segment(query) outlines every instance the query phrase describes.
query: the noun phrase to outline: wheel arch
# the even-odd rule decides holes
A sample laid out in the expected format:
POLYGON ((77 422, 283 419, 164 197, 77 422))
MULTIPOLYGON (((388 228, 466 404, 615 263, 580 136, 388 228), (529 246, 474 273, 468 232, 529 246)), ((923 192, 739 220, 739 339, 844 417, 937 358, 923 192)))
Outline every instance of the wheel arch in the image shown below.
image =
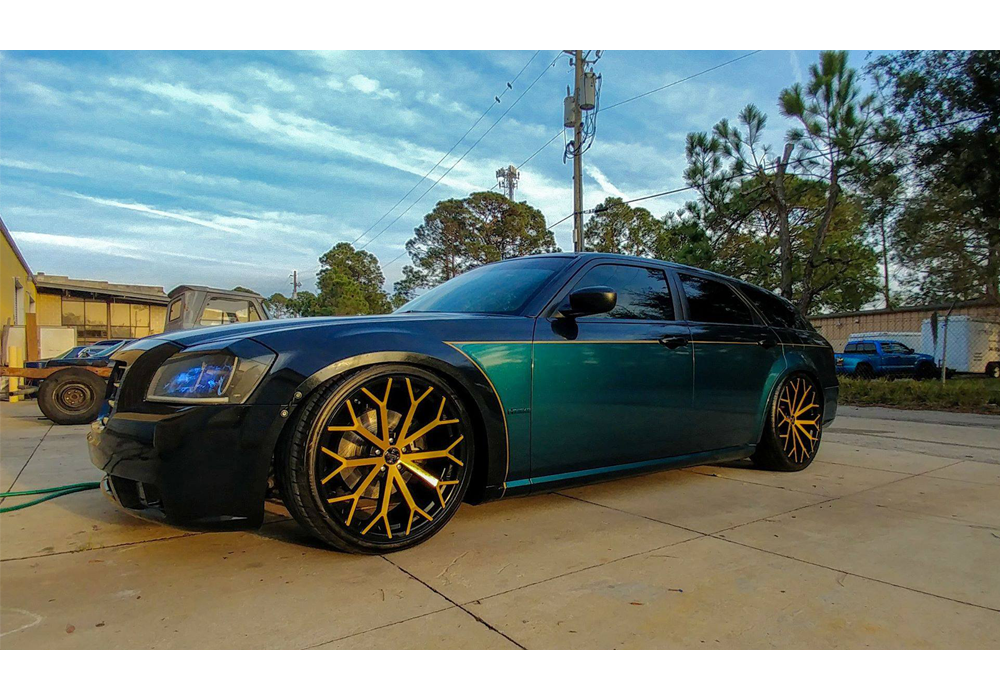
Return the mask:
POLYGON ((466 408, 473 423, 475 451, 473 470, 473 479, 465 498, 466 502, 477 503, 496 498, 502 495, 507 466, 508 443, 500 401, 482 371, 461 353, 445 345, 441 357, 414 351, 387 351, 366 353, 341 359, 322 367, 307 377, 296 387, 292 400, 286 408, 287 415, 281 415, 282 423, 274 444, 276 457, 293 424, 296 413, 307 398, 330 384, 358 371, 376 366, 390 364, 407 365, 431 372, 449 384, 466 404, 466 408))
POLYGON ((813 380, 818 388, 820 396, 824 403, 824 414, 825 414, 826 391, 822 384, 819 370, 807 356, 799 352, 788 352, 786 347, 785 361, 782 368, 775 373, 774 368, 768 378, 767 389, 764 393, 764 400, 759 415, 759 424, 756 432, 757 444, 761 441, 775 394, 779 386, 788 378, 794 375, 803 374, 813 380))

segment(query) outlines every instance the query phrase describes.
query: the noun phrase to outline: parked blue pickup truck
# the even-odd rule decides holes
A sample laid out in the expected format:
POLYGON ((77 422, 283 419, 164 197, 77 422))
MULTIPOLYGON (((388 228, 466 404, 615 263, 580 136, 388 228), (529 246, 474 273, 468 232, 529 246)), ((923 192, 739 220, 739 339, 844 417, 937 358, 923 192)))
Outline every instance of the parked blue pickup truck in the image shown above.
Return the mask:
POLYGON ((911 348, 895 340, 876 338, 867 338, 848 342, 845 346, 844 353, 835 353, 836 373, 869 379, 877 377, 900 377, 929 378, 935 376, 937 369, 933 357, 927 354, 917 353, 911 348))

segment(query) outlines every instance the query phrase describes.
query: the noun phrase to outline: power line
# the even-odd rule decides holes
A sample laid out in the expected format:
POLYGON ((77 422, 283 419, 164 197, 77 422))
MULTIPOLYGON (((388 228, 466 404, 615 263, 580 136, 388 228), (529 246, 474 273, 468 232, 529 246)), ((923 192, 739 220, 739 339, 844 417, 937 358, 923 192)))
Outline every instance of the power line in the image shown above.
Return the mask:
POLYGON ((553 59, 517 98, 463 154, 428 188, 390 223, 377 234, 359 248, 364 249, 383 234, 397 222, 452 171, 503 119, 520 101, 555 63, 561 52, 559 52, 553 59))
MULTIPOLYGON (((761 52, 761 50, 755 50, 685 77, 662 86, 647 91, 618 102, 606 107, 602 107, 603 112, 652 94, 688 81, 732 64, 761 52)), ((519 170, 527 163, 533 159, 542 151, 562 134, 565 130, 560 130, 544 144, 520 164, 517 166, 519 170)))
POLYGON ((603 108, 606 111, 666 89, 688 81, 757 54, 762 50, 755 50, 696 73, 656 88, 652 89, 603 108))
POLYGON ((440 159, 433 167, 429 170, 389 209, 384 213, 366 230, 352 241, 352 246, 356 243, 373 229, 395 209, 444 161, 490 112, 500 102, 500 98, 508 91, 513 89, 513 85, 538 55, 540 50, 533 54, 513 79, 507 82, 504 90, 491 101, 490 105, 468 129, 440 159))
MULTIPOLYGON (((624 205, 698 189, 694 184, 622 201, 624 205)), ((905 134, 901 134, 900 138, 912 136, 932 130, 956 125, 983 118, 978 115, 931 126, 915 130, 905 134)), ((808 157, 790 160, 789 163, 801 164, 829 156, 833 153, 834 149, 817 153, 808 157)), ((752 177, 776 166, 769 166, 758 171, 735 175, 719 180, 719 182, 725 182, 752 177)), ((551 229, 561 224, 574 216, 575 212, 564 217, 547 228, 551 229)), ((875 138, 855 145, 854 148, 858 148, 878 142, 880 139, 875 138)), ((597 207, 585 210, 580 213, 595 213, 597 207)))

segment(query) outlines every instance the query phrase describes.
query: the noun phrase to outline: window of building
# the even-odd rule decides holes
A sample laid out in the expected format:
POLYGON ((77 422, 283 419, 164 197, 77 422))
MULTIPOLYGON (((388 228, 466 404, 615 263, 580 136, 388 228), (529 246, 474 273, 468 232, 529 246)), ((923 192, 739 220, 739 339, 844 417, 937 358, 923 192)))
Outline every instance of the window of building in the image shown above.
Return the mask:
POLYGON ((183 306, 182 304, 183 298, 177 298, 171 302, 168 311, 168 321, 172 322, 180 319, 183 306))
POLYGON ((160 327, 153 330, 151 323, 151 307, 147 304, 134 304, 123 301, 110 301, 98 299, 83 299, 72 297, 61 297, 61 325, 76 328, 78 341, 84 344, 106 339, 127 339, 140 338, 162 330, 162 311, 159 317, 160 327))

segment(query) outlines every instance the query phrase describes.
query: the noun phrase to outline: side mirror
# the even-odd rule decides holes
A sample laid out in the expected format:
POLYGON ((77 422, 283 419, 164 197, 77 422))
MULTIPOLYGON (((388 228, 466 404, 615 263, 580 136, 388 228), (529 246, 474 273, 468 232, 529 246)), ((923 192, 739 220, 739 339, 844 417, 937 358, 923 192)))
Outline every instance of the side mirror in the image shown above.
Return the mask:
POLYGON ((566 318, 573 318, 609 312, 617 305, 617 292, 609 287, 601 286, 595 286, 579 289, 570 294, 568 300, 559 310, 560 314, 566 318))

